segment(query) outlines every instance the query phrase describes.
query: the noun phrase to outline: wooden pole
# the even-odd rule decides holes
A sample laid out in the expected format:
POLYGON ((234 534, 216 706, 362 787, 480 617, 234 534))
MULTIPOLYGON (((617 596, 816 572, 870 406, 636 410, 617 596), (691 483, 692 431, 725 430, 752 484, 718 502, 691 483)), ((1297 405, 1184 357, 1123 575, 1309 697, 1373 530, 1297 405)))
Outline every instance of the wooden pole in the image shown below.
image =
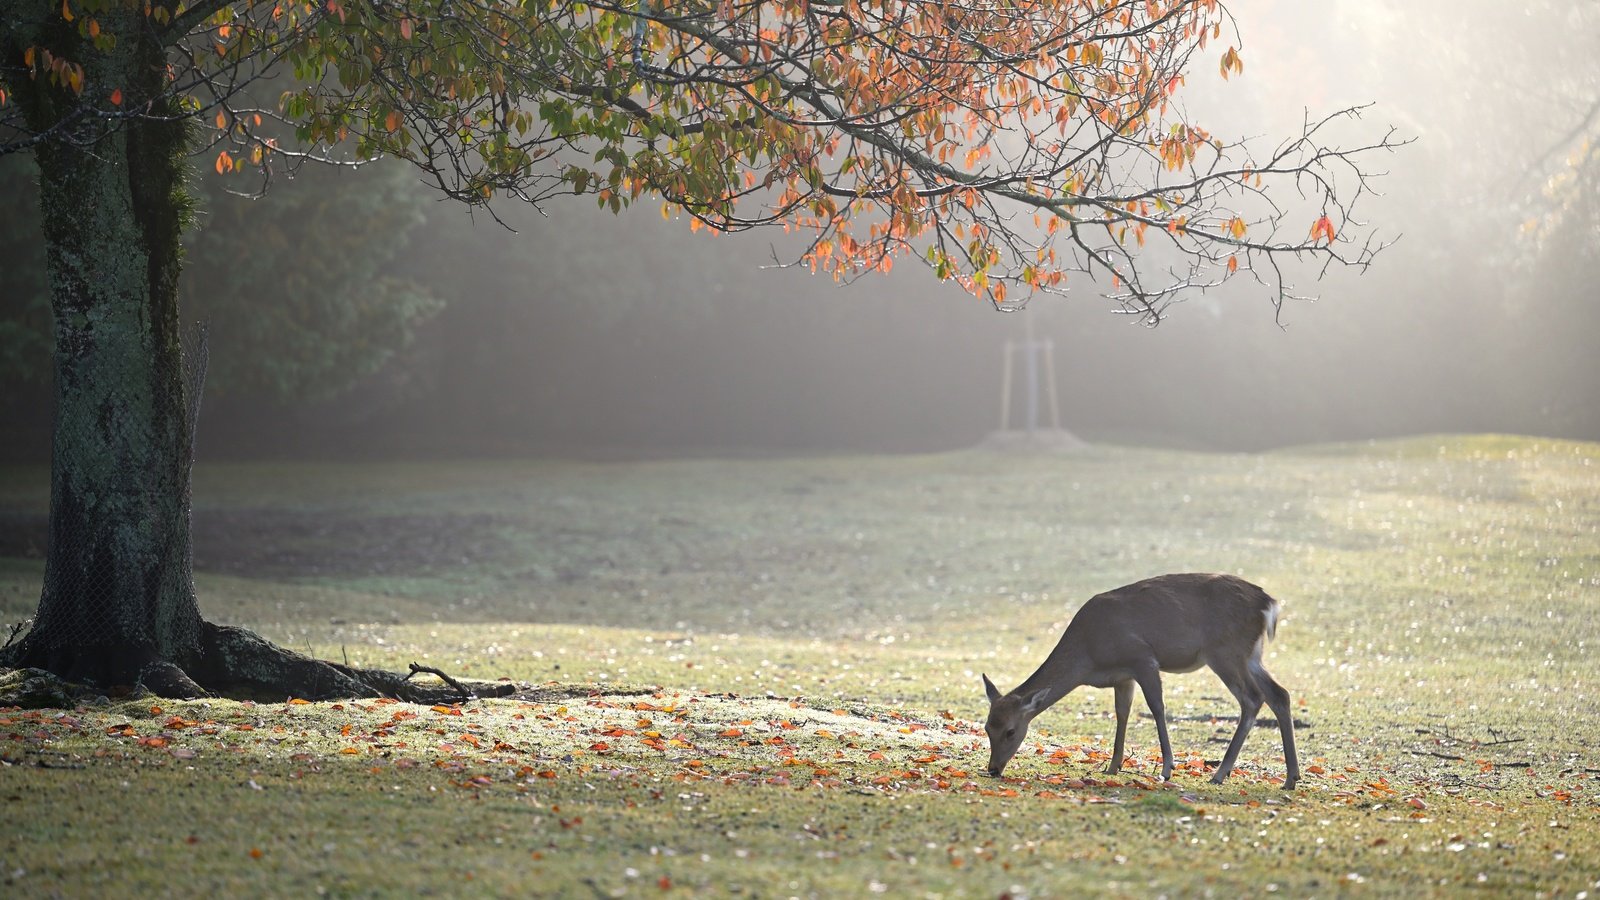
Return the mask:
POLYGON ((1011 397, 1013 342, 1007 340, 1004 346, 1003 359, 1003 374, 1001 396, 1000 432, 1006 432, 1009 428, 1011 397))
POLYGON ((1020 314, 1024 316, 1025 336, 1023 347, 1025 355, 1025 368, 1027 379, 1026 408, 1026 429, 1030 436, 1037 430, 1039 415, 1039 376, 1038 343, 1034 338, 1031 318, 1027 318, 1028 313, 1025 309, 1020 314))
POLYGON ((1052 425, 1055 430, 1061 431, 1061 423, 1057 393, 1056 377, 1053 360, 1053 339, 1046 338, 1043 343, 1044 355, 1046 386, 1050 408, 1052 425))

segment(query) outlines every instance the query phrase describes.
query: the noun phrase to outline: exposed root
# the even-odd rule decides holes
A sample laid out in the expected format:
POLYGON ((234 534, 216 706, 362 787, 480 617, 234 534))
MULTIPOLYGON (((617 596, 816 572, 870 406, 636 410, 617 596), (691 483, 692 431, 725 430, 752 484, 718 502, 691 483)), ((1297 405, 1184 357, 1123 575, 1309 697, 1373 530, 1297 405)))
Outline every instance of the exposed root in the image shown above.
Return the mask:
POLYGON ((436 669, 412 664, 410 673, 365 669, 312 658, 274 644, 247 629, 203 623, 198 655, 182 664, 164 660, 150 661, 137 670, 137 684, 109 683, 104 686, 78 684, 26 661, 4 660, 18 667, 0 678, 0 704, 39 708, 69 708, 107 694, 119 696, 144 692, 171 699, 194 699, 208 696, 276 702, 292 697, 315 701, 383 697, 421 704, 459 703, 478 697, 503 697, 515 693, 514 683, 459 682, 436 669), (439 676, 444 685, 421 684, 410 680, 421 671, 439 676))
POLYGON ((251 631, 232 626, 206 624, 202 640, 202 657, 192 674, 209 692, 233 698, 279 700, 290 696, 310 700, 327 700, 382 696, 414 703, 460 702, 472 697, 505 696, 514 692, 515 686, 507 683, 473 683, 466 686, 433 669, 413 665, 409 674, 372 669, 362 669, 327 661, 314 659, 266 641, 251 631), (446 682, 446 687, 424 686, 410 680, 420 670, 440 675, 446 682))

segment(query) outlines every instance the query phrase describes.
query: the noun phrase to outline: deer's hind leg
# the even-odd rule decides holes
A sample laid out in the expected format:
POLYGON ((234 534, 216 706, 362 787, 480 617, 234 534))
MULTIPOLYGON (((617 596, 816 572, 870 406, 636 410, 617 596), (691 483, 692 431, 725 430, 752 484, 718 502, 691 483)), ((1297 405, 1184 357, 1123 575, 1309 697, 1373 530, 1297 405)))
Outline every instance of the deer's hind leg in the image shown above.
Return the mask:
POLYGON ((1292 790, 1298 782, 1300 773, 1293 730, 1293 714, 1289 692, 1276 682, 1258 661, 1253 661, 1250 670, 1258 687, 1277 720, 1282 740, 1287 771, 1284 786, 1284 790, 1292 790))
MULTIPOLYGON (((1265 699, 1263 692, 1252 669, 1259 667, 1259 662, 1236 667, 1218 667, 1213 664, 1213 669, 1240 704, 1240 712, 1238 724, 1222 760, 1211 778, 1212 783, 1220 784, 1227 778, 1235 764, 1242 747, 1256 720, 1258 712, 1265 699)), ((1284 698, 1286 703, 1288 697, 1285 691, 1284 698)))

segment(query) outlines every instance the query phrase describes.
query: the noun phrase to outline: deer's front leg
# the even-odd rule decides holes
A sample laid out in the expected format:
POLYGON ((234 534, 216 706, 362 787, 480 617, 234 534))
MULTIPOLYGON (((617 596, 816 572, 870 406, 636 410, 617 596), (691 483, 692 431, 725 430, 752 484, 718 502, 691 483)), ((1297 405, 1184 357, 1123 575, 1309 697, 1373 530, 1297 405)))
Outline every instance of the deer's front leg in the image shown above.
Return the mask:
POLYGON ((1155 720, 1163 758, 1162 781, 1170 781, 1174 763, 1165 717, 1159 669, 1152 661, 1135 673, 1135 678, 1141 689, 1147 704, 1155 720))
POLYGON ((1120 770, 1124 756, 1125 733, 1130 714, 1135 683, 1130 680, 1113 685, 1117 725, 1112 758, 1106 770, 1107 774, 1117 774, 1120 770))

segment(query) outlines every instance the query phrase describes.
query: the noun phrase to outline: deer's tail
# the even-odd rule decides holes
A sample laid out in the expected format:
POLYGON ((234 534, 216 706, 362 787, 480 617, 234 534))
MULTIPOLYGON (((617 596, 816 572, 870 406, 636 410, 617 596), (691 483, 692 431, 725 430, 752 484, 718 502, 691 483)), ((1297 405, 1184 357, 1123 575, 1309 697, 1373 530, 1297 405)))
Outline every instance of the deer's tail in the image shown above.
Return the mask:
POLYGON ((1265 635, 1268 640, 1275 638, 1275 632, 1280 613, 1280 603, 1274 598, 1262 592, 1267 604, 1262 609, 1265 625, 1265 635))

